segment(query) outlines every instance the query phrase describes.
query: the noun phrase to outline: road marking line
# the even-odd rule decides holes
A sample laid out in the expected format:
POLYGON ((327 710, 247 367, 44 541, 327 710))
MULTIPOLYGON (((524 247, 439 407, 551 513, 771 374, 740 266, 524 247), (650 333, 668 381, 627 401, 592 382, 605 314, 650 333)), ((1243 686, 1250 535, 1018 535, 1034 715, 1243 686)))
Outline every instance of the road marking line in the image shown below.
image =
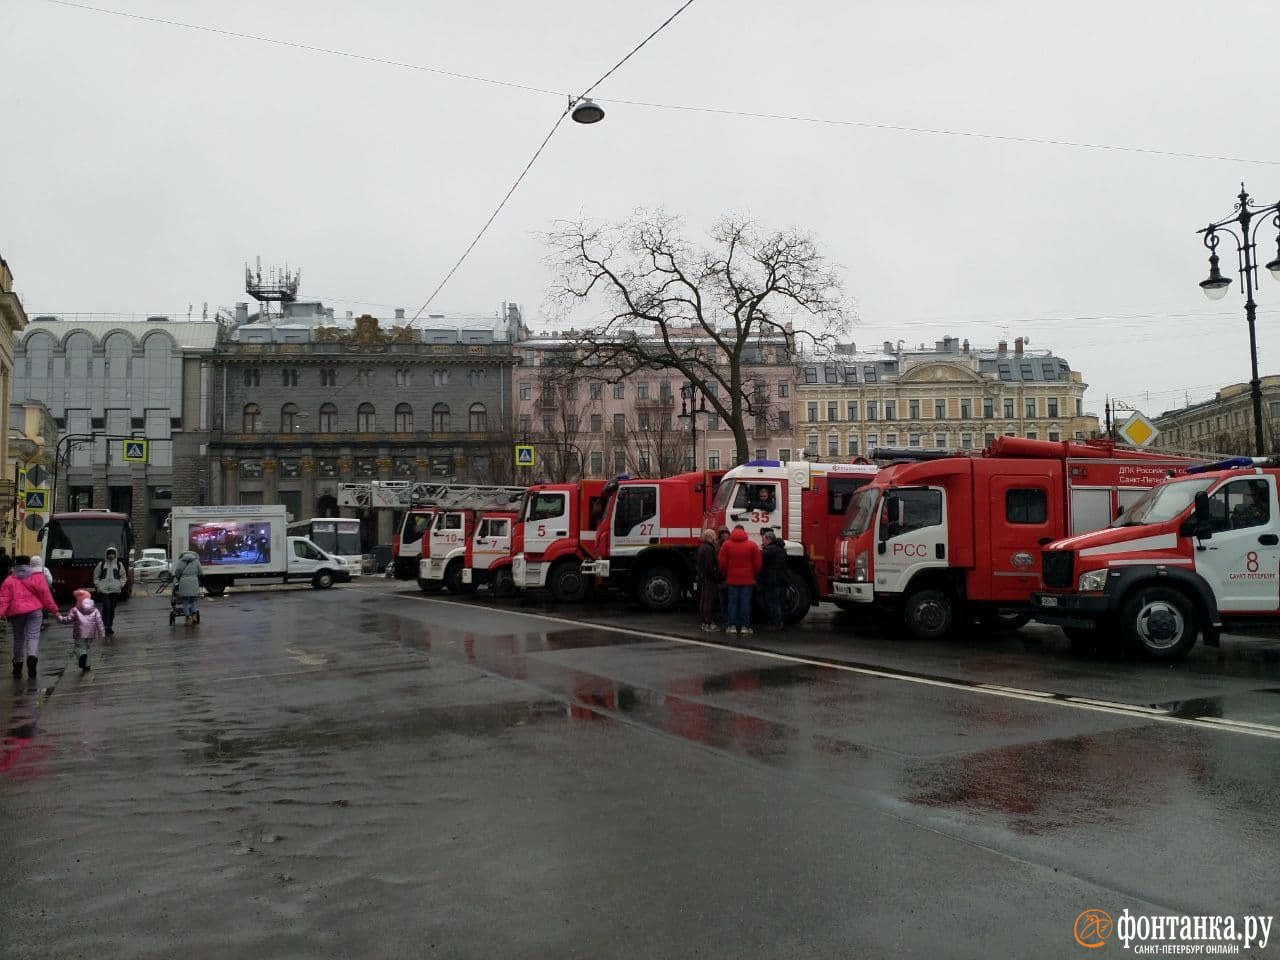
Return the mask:
MULTIPOLYGON (((641 638, 835 670, 848 673, 1046 705, 1057 705, 1078 710, 1102 713, 1207 730, 1215 730, 1280 740, 1280 727, 1214 718, 1181 718, 1143 706, 1062 696, 1054 693, 952 681, 826 661, 795 655, 734 646, 719 643, 543 614, 484 606, 483 610, 511 616, 531 618, 578 628, 586 627, 641 638)), ((396 593, 396 598, 474 609, 473 604, 439 598, 396 593)))

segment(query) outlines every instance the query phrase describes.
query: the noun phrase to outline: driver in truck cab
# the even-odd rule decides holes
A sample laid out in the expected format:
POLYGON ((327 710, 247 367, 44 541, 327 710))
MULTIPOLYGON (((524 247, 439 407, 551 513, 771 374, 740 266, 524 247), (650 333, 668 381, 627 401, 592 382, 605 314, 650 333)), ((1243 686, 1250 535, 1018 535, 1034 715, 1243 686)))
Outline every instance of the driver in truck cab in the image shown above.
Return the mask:
POLYGON ((1267 523, 1269 519, 1268 488, 1266 482, 1248 482, 1245 495, 1240 502, 1235 505, 1231 512, 1231 529, 1238 529, 1261 525, 1267 523))

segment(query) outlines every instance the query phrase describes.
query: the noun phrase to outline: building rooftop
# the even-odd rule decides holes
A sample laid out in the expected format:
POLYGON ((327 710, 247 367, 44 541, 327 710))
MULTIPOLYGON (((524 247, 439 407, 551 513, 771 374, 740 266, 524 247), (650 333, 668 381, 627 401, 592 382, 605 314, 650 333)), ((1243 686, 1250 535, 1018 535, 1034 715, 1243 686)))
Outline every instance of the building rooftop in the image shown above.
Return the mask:
POLYGON ((65 342, 66 337, 77 332, 87 333, 98 345, 112 332, 122 332, 139 342, 149 335, 157 332, 168 334, 182 349, 211 350, 216 346, 222 326, 216 321, 196 320, 189 321, 156 318, 147 320, 95 319, 88 320, 64 319, 56 316, 44 315, 31 318, 29 324, 15 339, 23 343, 32 336, 42 333, 51 334, 60 342, 65 342))

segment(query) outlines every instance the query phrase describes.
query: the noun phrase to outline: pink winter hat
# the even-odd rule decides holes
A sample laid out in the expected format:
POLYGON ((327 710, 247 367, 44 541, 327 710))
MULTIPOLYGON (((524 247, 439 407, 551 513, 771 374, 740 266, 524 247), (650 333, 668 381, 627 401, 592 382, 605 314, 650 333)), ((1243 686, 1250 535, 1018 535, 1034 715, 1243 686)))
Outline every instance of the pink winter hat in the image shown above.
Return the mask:
POLYGON ((73 595, 77 603, 81 602, 85 600, 91 599, 91 595, 89 591, 82 589, 78 589, 73 592, 73 595))

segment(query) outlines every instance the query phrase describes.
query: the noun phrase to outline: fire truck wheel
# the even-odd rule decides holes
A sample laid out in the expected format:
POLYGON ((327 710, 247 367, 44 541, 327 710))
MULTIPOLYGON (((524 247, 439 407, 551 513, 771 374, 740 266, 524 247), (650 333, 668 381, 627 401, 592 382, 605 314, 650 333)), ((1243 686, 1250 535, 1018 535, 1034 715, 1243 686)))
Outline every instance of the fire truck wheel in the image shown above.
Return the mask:
POLYGON ((784 588, 783 599, 783 619, 785 624, 792 625, 800 622, 806 617, 811 606, 812 594, 809 584, 805 578, 793 572, 788 571, 786 584, 784 588))
POLYGON ((456 595, 467 595, 475 592, 476 587, 475 583, 464 583, 462 579, 463 565, 462 559, 458 558, 450 562, 444 574, 444 587, 450 593, 456 595))
POLYGON ((1131 648, 1149 658, 1168 661, 1182 658, 1194 644, 1199 632, 1195 608, 1185 595, 1175 589, 1159 586, 1138 587, 1124 602, 1121 608, 1120 624, 1123 635, 1131 648))
POLYGON ((551 570, 548 577, 547 586, 554 600, 560 603, 576 603, 585 599, 587 591, 587 582, 581 572, 580 563, 576 560, 567 560, 559 563, 551 570))
POLYGON ((514 579, 510 568, 503 568, 493 575, 491 590, 493 596, 502 598, 511 597, 515 592, 514 579))
POLYGON ((916 591, 907 597, 902 611, 903 623, 910 634, 919 639, 931 640, 943 638, 949 634, 953 626, 955 617, 955 605, 952 596, 942 589, 925 588, 916 591))
POLYGON ((424 578, 417 578, 417 583, 421 592, 426 593, 440 592, 442 585, 440 581, 429 580, 424 578))
POLYGON ((640 574, 636 589, 637 598, 643 607, 649 611, 660 612, 668 611, 677 605, 681 596, 680 582, 668 568, 655 567, 644 571, 640 574))

